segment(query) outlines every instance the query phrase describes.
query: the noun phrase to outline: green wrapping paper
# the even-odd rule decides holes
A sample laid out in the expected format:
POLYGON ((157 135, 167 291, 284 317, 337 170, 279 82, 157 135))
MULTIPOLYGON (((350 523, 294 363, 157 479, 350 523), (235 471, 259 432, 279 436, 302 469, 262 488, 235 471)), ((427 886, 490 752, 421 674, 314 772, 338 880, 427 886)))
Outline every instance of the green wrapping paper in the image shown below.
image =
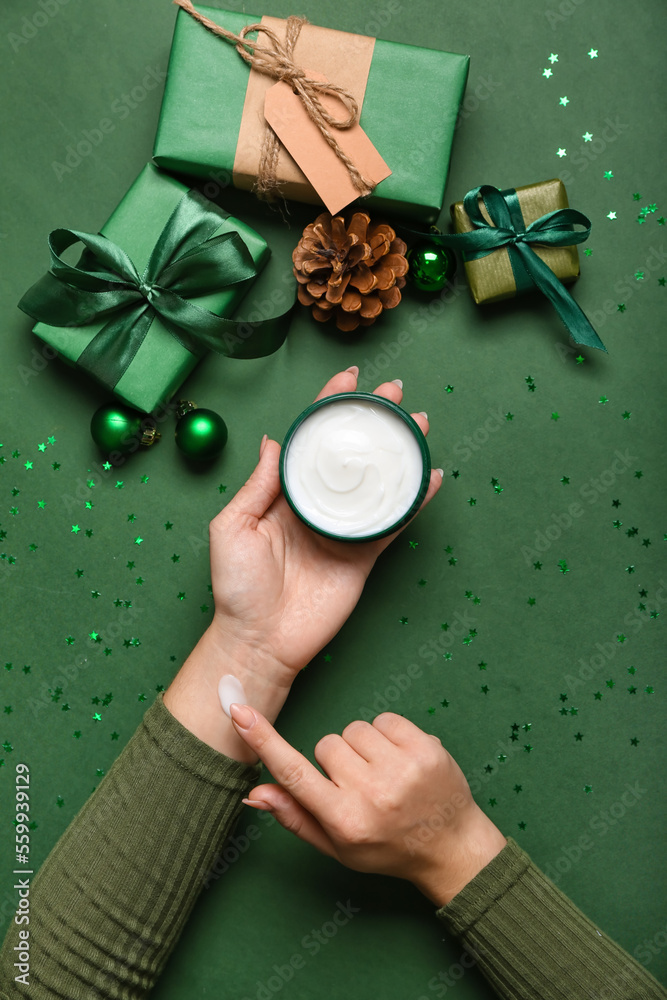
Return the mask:
MULTIPOLYGON (((144 169, 100 232, 122 248, 131 259, 139 273, 143 271, 165 224, 187 191, 187 187, 149 164, 144 169)), ((144 340, 117 383, 102 381, 119 399, 144 412, 151 412, 171 397, 200 359, 202 352, 193 353, 168 331, 156 314, 144 340)), ((40 321, 34 328, 34 333, 57 350, 63 359, 75 365, 87 347, 105 325, 106 318, 79 326, 53 326, 40 321)), ((246 247, 258 273, 267 262, 270 251, 264 239, 241 221, 232 217, 222 218, 215 234, 238 233, 246 247)), ((231 316, 248 290, 249 281, 196 297, 191 300, 198 306, 220 316, 231 316)))
MULTIPOLYGON (((375 43, 359 122, 393 173, 379 184, 364 204, 376 210, 405 216, 426 223, 434 222, 442 207, 454 133, 468 74, 469 56, 379 40, 375 43)), ((178 172, 234 183, 233 170, 250 69, 231 44, 213 35, 183 10, 178 10, 167 78, 153 156, 157 165, 178 172)), ((236 35, 246 25, 260 21, 258 16, 198 6, 201 12, 236 35)), ((300 200, 318 202, 315 192, 300 200)), ((347 35, 339 32, 342 45, 347 35)))

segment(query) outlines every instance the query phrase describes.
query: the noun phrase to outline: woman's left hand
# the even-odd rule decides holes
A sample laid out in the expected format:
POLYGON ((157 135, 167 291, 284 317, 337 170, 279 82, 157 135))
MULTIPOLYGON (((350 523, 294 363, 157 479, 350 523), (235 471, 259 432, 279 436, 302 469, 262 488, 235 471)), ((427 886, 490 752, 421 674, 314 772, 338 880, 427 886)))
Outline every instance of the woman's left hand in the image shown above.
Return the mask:
MULTIPOLYGON (((336 634, 355 607, 374 562, 396 534, 372 542, 352 544, 329 539, 312 531, 293 513, 281 491, 279 475, 280 444, 265 437, 260 448, 260 460, 251 477, 210 525, 211 570, 215 612, 211 625, 165 694, 165 703, 174 716, 207 743, 240 760, 254 759, 221 712, 217 694, 218 682, 223 674, 234 674, 243 683, 248 700, 273 722, 287 695, 294 677, 336 634)), ((358 370, 352 369, 336 374, 323 388, 317 398, 356 390, 358 370)), ((381 384, 374 392, 399 404, 402 400, 402 385, 396 381, 381 384)), ((441 470, 433 470, 424 505, 435 495, 442 482, 441 470)), ((424 433, 428 433, 428 420, 424 412, 412 415, 424 433)))

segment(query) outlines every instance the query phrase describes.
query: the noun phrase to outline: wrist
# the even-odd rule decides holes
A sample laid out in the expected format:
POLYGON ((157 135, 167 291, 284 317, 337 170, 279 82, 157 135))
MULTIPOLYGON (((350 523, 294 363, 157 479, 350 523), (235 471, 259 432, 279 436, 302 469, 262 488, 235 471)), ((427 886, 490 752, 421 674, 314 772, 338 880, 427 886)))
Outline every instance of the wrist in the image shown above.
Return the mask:
POLYGON ((283 665, 265 653, 242 643, 227 642, 213 624, 203 635, 165 693, 164 704, 173 716, 202 741, 230 757, 245 763, 255 763, 258 758, 246 745, 222 710, 218 694, 218 684, 224 674, 233 674, 243 685, 249 703, 273 722, 277 716, 290 690, 291 680, 283 665))
POLYGON ((507 839, 475 803, 468 821, 456 836, 457 841, 455 846, 445 843, 441 845, 441 850, 433 856, 425 872, 413 882, 420 891, 439 907, 445 906, 495 858, 507 844, 507 839))

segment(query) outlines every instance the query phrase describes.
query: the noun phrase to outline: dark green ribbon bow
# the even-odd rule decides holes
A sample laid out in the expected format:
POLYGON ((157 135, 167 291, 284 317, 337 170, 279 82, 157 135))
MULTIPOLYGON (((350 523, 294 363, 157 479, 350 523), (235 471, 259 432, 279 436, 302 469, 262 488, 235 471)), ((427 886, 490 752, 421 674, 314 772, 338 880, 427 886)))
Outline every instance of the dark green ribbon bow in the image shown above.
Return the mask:
POLYGON ((479 259, 502 247, 507 247, 518 290, 525 290, 534 285, 550 300, 576 343, 606 351, 605 347, 582 310, 552 271, 533 250, 531 244, 546 246, 568 246, 585 241, 590 236, 591 222, 585 215, 573 209, 561 209, 548 213, 526 227, 516 191, 512 189, 501 191, 490 185, 483 185, 468 192, 464 199, 464 207, 474 227, 472 231, 459 234, 440 234, 430 237, 435 243, 463 250, 465 260, 479 259), (481 195, 493 224, 488 223, 482 214, 479 203, 481 195), (582 225, 583 231, 575 231, 572 225, 582 225))
POLYGON ((248 248, 236 231, 214 235, 228 214, 192 189, 179 202, 158 238, 142 276, 129 257, 117 244, 103 236, 58 228, 49 235, 52 268, 20 299, 19 307, 34 318, 54 326, 79 327, 108 317, 107 321, 82 352, 76 363, 113 389, 128 368, 144 340, 156 315, 172 336, 186 349, 199 356, 210 350, 235 358, 257 358, 274 352, 283 342, 287 333, 289 312, 252 324, 220 317, 188 299, 254 280, 258 272, 248 248), (60 255, 79 240, 86 247, 76 267, 65 263, 60 255))

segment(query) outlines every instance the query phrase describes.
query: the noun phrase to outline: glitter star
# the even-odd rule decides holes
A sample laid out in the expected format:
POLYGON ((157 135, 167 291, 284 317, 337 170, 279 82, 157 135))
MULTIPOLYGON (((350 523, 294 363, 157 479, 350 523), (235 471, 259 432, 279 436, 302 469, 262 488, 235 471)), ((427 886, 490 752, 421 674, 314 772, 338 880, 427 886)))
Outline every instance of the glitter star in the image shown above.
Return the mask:
POLYGON ((559 105, 566 107, 569 102, 568 96, 564 96, 559 99, 559 105))
POLYGON ((617 216, 615 211, 610 211, 607 215, 606 217, 611 220, 616 220, 617 216))
POLYGON ((127 521, 133 523, 136 519, 136 515, 133 513, 131 513, 127 515, 127 521))
POLYGON ((89 634, 89 639, 94 642, 97 643, 101 642, 101 638, 99 634, 95 631, 94 631, 90 633, 89 634))
POLYGON ((617 634, 617 642, 621 643, 622 644, 626 641, 626 637, 622 632, 621 634, 617 634))
POLYGON ((176 563, 180 561, 180 555, 174 553, 170 558, 173 563, 176 563))
POLYGON ((555 412, 552 412, 551 417, 552 420, 556 421, 558 420, 560 415, 559 414, 557 411, 553 411, 555 412))
POLYGON ((527 601, 528 605, 532 607, 533 606, 535 606, 537 600, 533 597, 529 597, 527 601))
POLYGON ((111 739, 112 741, 120 739, 119 738, 119 734, 115 731, 111 733, 111 739))
POLYGON ((585 357, 581 355, 578 355, 575 360, 577 364, 581 364, 585 362, 585 357))
POLYGON ((505 418, 508 422, 509 421, 513 420, 514 416, 514 414, 510 412, 508 412, 505 414, 505 418))
POLYGON ((570 477, 566 476, 562 476, 564 477, 561 477, 560 482, 564 485, 569 485, 570 483, 570 477))
POLYGON ((583 138, 585 142, 589 142, 593 139, 593 134, 588 131, 586 133, 582 134, 582 138, 583 138))
POLYGON ((660 217, 657 219, 657 223, 660 225, 665 225, 666 220, 665 217, 660 217))
POLYGON ((549 68, 545 68, 543 71, 542 76, 548 79, 549 78, 553 75, 553 71, 549 68))
POLYGON ((630 741, 631 745, 636 747, 639 743, 639 739, 636 737, 630 739, 630 741))
POLYGON ((120 489, 124 488, 124 481, 116 481, 115 486, 116 489, 120 489))
POLYGON ((633 685, 634 686, 629 686, 627 690, 628 690, 629 694, 634 695, 637 691, 637 687, 633 685))
POLYGON ((446 708, 449 707, 450 702, 446 699, 443 699, 441 702, 441 706, 446 708))
POLYGON ((543 564, 538 560, 533 564, 535 570, 541 570, 543 564))
POLYGON ((569 569, 565 560, 562 559, 558 561, 558 566, 560 570, 561 573, 565 574, 569 572, 569 569))
POLYGON ((667 278, 663 277, 662 277, 658 279, 658 283, 662 286, 664 287, 667 283, 667 278))
POLYGON ((33 468, 33 462, 31 461, 27 461, 24 463, 26 470, 32 470, 33 468))
POLYGON ((630 419, 631 415, 631 412, 629 411, 624 411, 622 415, 623 419, 625 420, 630 419))
POLYGON ((650 539, 649 538, 645 538, 641 541, 643 546, 648 548, 651 543, 650 539))
POLYGON ((454 386, 450 384, 449 384, 445 386, 445 390, 443 390, 447 393, 452 393, 454 390, 454 386))
POLYGON ((621 503, 620 499, 615 499, 613 500, 612 501, 612 506, 616 508, 620 507, 621 503))
POLYGON ((612 171, 611 170, 608 170, 604 171, 604 178, 607 179, 612 179, 614 175, 612 171))
POLYGON ((149 476, 147 475, 142 475, 140 478, 140 483, 145 484, 147 484, 149 480, 149 476))
POLYGON ((640 470, 636 471, 635 470, 634 477, 638 479, 639 479, 643 477, 643 472, 640 470))
POLYGON ((526 829, 526 825, 525 821, 519 821, 518 824, 518 828, 523 831, 526 829))
POLYGON ((623 522, 619 520, 614 520, 612 523, 615 528, 620 529, 620 526, 621 528, 623 522))
POLYGON ((485 695, 488 694, 489 688, 487 685, 482 685, 480 689, 485 695))
POLYGON ((112 469, 112 463, 105 461, 103 464, 103 468, 106 472, 112 469))
POLYGON ((453 478, 457 479, 460 475, 460 473, 458 469, 454 470, 452 470, 451 475, 453 478))
POLYGON ((448 561, 449 565, 454 566, 457 564, 458 560, 457 558, 452 556, 453 557, 450 557, 448 561))
POLYGON ((478 668, 481 670, 486 670, 488 665, 485 661, 481 660, 478 664, 478 668))
POLYGON ((227 486, 223 484, 219 484, 217 488, 218 492, 221 494, 226 492, 227 490, 227 486))
POLYGON ((552 65, 558 61, 558 55, 556 54, 551 53, 549 57, 549 61, 552 65))
POLYGON ((560 147, 559 147, 557 151, 557 155, 561 158, 567 155, 567 153, 566 148, 560 147))
POLYGON ((591 59, 598 58, 598 50, 591 48, 587 54, 588 54, 591 59))
POLYGON ((411 549, 416 549, 419 543, 418 541, 411 541, 413 540, 409 541, 409 545, 411 549))
POLYGON ((164 523, 165 530, 171 530, 173 527, 173 523, 169 521, 168 521, 164 523))
POLYGON ((80 527, 77 523, 76 525, 72 525, 71 530, 72 533, 76 534, 80 532, 80 527))
POLYGON ((598 691, 594 693, 594 699, 600 701, 598 700, 602 700, 602 692, 598 691))
POLYGON ((137 536, 134 540, 135 544, 139 545, 143 542, 143 538, 141 536, 137 536))
POLYGON ((471 496, 467 502, 471 507, 475 505, 476 505, 477 501, 476 498, 472 497, 471 496))
POLYGON ((531 752, 533 748, 531 744, 525 744, 523 750, 524 748, 524 752, 530 753, 531 752))
POLYGON ((604 405, 610 400, 604 395, 602 395, 599 399, 599 403, 603 405, 604 405))
POLYGON ((408 622, 408 618, 404 616, 403 616, 399 619, 399 623, 403 625, 406 625, 408 622))
POLYGON ((184 600, 186 596, 185 592, 178 592, 177 597, 180 601, 184 600))

